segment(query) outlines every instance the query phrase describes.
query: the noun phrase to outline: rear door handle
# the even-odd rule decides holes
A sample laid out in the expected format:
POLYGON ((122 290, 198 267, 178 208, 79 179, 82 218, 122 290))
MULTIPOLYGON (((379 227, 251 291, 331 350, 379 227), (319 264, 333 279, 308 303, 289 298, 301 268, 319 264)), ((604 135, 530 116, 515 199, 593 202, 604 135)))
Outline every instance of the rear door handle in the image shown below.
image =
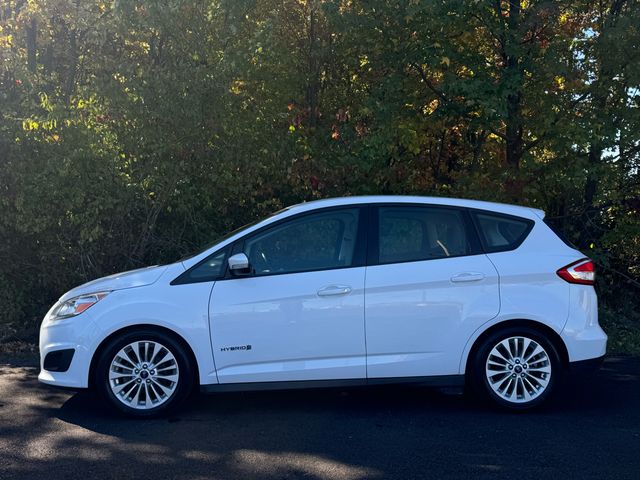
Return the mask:
POLYGON ((331 285, 320 289, 316 292, 318 296, 326 296, 345 295, 351 292, 351 287, 343 285, 331 285))
POLYGON ((482 273, 478 272, 464 272, 455 275, 451 277, 450 281, 456 283, 465 282, 473 282, 483 280, 486 276, 482 273))

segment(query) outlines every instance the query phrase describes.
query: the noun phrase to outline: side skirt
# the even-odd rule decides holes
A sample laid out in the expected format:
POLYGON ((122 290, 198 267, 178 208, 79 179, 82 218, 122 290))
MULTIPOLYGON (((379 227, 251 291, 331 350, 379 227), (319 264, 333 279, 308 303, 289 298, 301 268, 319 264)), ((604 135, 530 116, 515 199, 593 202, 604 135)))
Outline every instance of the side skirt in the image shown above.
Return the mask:
POLYGON ((383 385, 411 385, 438 388, 455 389, 463 389, 465 381, 465 375, 446 375, 442 376, 408 377, 390 378, 350 379, 324 380, 296 381, 255 382, 200 385, 201 393, 212 393, 248 391, 285 390, 300 389, 356 387, 383 385))

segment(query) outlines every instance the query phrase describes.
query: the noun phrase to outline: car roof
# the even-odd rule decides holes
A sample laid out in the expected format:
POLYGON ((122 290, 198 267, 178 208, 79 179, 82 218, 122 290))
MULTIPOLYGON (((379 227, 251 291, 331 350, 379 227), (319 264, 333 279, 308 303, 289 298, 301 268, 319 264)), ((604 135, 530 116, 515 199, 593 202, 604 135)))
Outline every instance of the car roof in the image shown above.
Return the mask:
POLYGON ((361 196, 330 198, 311 201, 294 205, 286 209, 287 216, 298 213, 327 207, 347 205, 389 203, 423 204, 462 207, 477 209, 486 210, 538 220, 544 218, 544 211, 525 206, 483 201, 456 198, 438 197, 391 195, 377 195, 375 196, 361 196))

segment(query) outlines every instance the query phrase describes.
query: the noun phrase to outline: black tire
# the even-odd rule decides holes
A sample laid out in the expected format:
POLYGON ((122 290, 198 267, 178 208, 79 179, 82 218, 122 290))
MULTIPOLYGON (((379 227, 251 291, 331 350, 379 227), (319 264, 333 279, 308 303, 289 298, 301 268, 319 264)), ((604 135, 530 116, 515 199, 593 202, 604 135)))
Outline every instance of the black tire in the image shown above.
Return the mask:
MULTIPOLYGON (((172 336, 158 331, 147 329, 131 331, 115 338, 103 349, 97 362, 94 377, 96 389, 103 401, 110 407, 129 416, 149 418, 168 414, 176 409, 189 395, 193 388, 195 375, 190 356, 181 343, 172 336), (126 404, 124 400, 120 400, 113 391, 109 376, 112 362, 117 354, 124 348, 135 342, 154 342, 164 347, 176 359, 178 376, 175 386, 170 382, 173 391, 164 397, 156 396, 155 400, 162 403, 154 407, 144 408, 134 408, 126 404)), ((149 394, 149 401, 152 405, 153 394, 149 394)), ((154 389, 162 393, 157 385, 154 389)), ((134 380, 139 383, 145 380, 134 380)), ((159 366, 164 360, 158 362, 159 366)))
MULTIPOLYGON (((543 334, 537 330, 529 327, 507 327, 485 338, 477 349, 471 365, 470 379, 474 392, 478 394, 484 399, 495 405, 504 409, 520 411, 539 407, 548 401, 553 395, 558 385, 562 384, 562 378, 565 373, 558 351, 550 340, 543 334), (548 382, 545 388, 530 400, 526 400, 523 393, 524 382, 517 384, 519 389, 512 392, 519 401, 510 401, 504 398, 494 391, 490 384, 487 373, 487 361, 492 350, 502 341, 514 337, 521 337, 529 339, 537 343, 546 353, 551 371, 549 376, 542 379, 548 382), (522 392, 519 396, 518 392, 522 392)), ((494 385, 509 381, 508 377, 513 375, 516 366, 513 362, 514 370, 510 370, 510 374, 504 377, 498 376, 493 378, 499 378, 494 385)), ((544 365, 548 362, 536 364, 532 361, 532 365, 544 365)), ((527 394, 535 390, 527 388, 527 394)), ((528 386, 538 383, 534 380, 528 386)), ((521 368, 519 372, 528 373, 521 368)), ((527 356, 523 354, 519 356, 523 358, 527 356)), ((540 371, 535 373, 540 376, 540 371)))

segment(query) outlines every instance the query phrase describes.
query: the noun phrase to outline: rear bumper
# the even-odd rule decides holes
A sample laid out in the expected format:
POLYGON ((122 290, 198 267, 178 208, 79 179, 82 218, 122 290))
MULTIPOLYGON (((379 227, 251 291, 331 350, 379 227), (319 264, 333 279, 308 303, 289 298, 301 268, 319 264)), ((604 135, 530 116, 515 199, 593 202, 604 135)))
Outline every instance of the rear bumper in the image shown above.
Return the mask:
POLYGON ((571 285, 570 296, 569 315, 561 335, 567 349, 570 364, 600 359, 606 354, 607 336, 598 323, 598 312, 597 297, 593 287, 582 285, 571 285))
POLYGON ((572 375, 592 375, 596 373, 600 368, 604 360, 605 356, 602 356, 590 359, 573 362, 569 363, 569 370, 572 375))

